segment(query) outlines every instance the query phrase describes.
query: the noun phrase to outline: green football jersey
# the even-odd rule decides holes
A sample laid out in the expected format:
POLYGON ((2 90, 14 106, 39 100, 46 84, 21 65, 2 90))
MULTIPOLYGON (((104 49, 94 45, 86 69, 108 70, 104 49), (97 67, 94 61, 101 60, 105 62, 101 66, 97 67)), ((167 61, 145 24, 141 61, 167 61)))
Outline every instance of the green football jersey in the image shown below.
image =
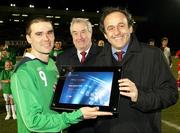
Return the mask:
MULTIPOLYGON (((0 80, 10 80, 11 74, 12 76, 12 71, 10 70, 2 70, 0 73, 0 80)), ((1 83, 2 85, 2 92, 5 94, 11 94, 10 83, 1 83)))
POLYGON ((61 113, 61 114, 50 109, 50 105, 53 94, 53 86, 56 84, 58 76, 58 72, 55 64, 53 60, 49 59, 48 63, 43 62, 38 59, 37 59, 30 54, 28 54, 19 64, 15 69, 13 74, 11 78, 11 88, 14 100, 16 104, 17 110, 18 132, 20 133, 39 132, 58 132, 68 127, 72 124, 79 123, 77 122, 81 121, 82 116, 82 112, 79 110, 75 111, 71 113, 65 113, 67 112, 61 113))

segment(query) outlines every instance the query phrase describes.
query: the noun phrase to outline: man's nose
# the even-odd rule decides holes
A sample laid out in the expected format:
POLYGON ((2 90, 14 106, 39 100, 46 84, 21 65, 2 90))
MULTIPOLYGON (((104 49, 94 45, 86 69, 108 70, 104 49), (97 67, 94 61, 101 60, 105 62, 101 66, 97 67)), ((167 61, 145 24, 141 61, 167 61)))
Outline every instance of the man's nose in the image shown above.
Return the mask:
POLYGON ((121 33, 121 31, 117 25, 114 29, 114 32, 117 36, 117 34, 121 33))
POLYGON ((44 37, 45 40, 49 40, 49 38, 48 34, 45 34, 44 37))

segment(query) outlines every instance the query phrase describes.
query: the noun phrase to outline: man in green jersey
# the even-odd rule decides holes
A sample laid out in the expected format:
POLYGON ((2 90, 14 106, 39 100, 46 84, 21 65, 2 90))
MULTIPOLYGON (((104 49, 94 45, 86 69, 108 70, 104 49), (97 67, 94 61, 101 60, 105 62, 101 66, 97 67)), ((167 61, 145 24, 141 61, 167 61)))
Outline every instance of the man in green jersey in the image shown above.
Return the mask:
POLYGON ((50 110, 49 106, 50 104, 53 93, 53 86, 56 84, 58 76, 58 72, 55 64, 53 60, 49 58, 49 54, 52 49, 54 45, 54 32, 53 27, 50 21, 46 19, 42 18, 35 18, 28 23, 26 30, 26 38, 32 49, 30 53, 26 53, 23 59, 19 63, 16 67, 13 74, 11 78, 11 87, 13 96, 17 107, 17 111, 18 131, 19 133, 38 132, 58 132, 68 127, 72 124, 78 123, 83 119, 93 119, 98 116, 105 115, 112 115, 111 113, 98 111, 98 108, 83 107, 76 111, 69 113, 64 112, 60 114, 54 111, 50 110))

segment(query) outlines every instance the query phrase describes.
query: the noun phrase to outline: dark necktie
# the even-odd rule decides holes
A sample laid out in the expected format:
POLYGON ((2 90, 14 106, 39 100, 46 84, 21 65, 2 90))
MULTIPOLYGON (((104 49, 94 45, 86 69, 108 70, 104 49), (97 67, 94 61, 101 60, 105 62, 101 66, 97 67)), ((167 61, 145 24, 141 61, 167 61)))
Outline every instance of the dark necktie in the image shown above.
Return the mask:
POLYGON ((118 58, 119 63, 122 59, 122 57, 123 51, 118 51, 120 52, 116 52, 117 58, 118 56, 118 58))
POLYGON ((86 52, 84 51, 83 50, 80 54, 82 55, 81 62, 82 63, 84 63, 86 56, 86 52))

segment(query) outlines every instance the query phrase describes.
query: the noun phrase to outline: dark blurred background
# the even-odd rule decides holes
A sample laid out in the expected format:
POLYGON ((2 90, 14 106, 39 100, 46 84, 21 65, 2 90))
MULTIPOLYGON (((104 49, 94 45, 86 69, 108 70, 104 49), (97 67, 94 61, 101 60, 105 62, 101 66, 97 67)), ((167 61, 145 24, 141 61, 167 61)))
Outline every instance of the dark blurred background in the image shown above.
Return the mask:
POLYGON ((165 36, 169 38, 169 46, 173 52, 180 49, 179 41, 180 33, 180 0, 27 0, 29 1, 21 0, 0 0, 0 41, 13 40, 25 40, 25 23, 27 19, 31 16, 38 15, 44 15, 52 20, 54 24, 56 37, 67 42, 71 42, 71 37, 69 31, 69 26, 70 22, 73 17, 84 17, 89 18, 93 25, 94 25, 93 30, 94 30, 93 37, 95 40, 104 39, 104 38, 98 27, 99 20, 103 7, 110 6, 117 7, 119 6, 125 8, 130 11, 134 18, 136 22, 136 34, 139 40, 147 43, 150 38, 154 38, 156 41, 156 45, 160 48, 160 42, 161 38, 165 36))

